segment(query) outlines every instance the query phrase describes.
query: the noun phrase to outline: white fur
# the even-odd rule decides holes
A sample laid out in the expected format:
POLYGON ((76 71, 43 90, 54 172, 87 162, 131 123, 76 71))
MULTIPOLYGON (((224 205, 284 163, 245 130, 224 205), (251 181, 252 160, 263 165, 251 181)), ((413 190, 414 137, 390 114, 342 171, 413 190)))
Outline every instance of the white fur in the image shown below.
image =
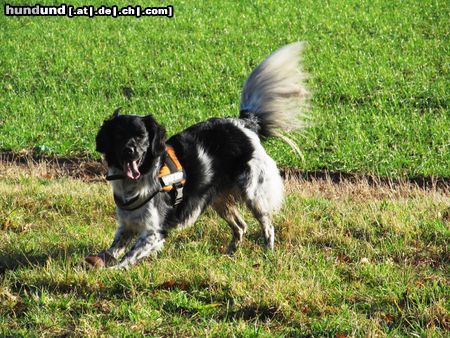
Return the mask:
POLYGON ((184 222, 179 224, 176 228, 181 229, 189 226, 195 223, 196 219, 197 220, 201 213, 204 205, 201 205, 193 210, 190 215, 184 222))
MULTIPOLYGON (((159 210, 156 207, 153 199, 138 209, 130 211, 116 208, 117 219, 119 225, 115 235, 115 238, 111 246, 107 251, 111 256, 117 259, 124 253, 134 238, 138 237, 133 247, 125 256, 119 264, 112 267, 117 268, 127 268, 133 265, 139 260, 161 249, 164 243, 164 239, 160 234, 161 226, 159 210)), ((152 172, 145 175, 139 180, 134 181, 128 180, 115 180, 111 181, 114 195, 118 196, 124 202, 139 194, 145 196, 151 193, 148 182, 153 179, 155 171, 158 167, 156 165, 152 172)), ((108 170, 109 175, 122 174, 117 169, 110 167, 108 170)))
POLYGON ((254 69, 244 84, 241 97, 240 111, 246 110, 254 113, 266 128, 269 133, 267 136, 278 136, 276 131, 279 129, 286 131, 291 131, 305 126, 305 111, 307 110, 310 94, 304 83, 307 76, 300 68, 301 53, 304 47, 304 43, 298 42, 283 47, 273 53, 254 69))
POLYGON ((272 213, 278 211, 281 207, 283 200, 283 195, 284 189, 281 176, 274 160, 267 154, 260 141, 258 136, 253 132, 242 127, 242 130, 250 139, 255 150, 252 158, 248 164, 250 168, 250 176, 245 177, 245 192, 248 198, 254 201, 261 212, 268 213, 272 213), (259 182, 262 178, 263 183, 259 182))
POLYGON ((198 157, 201 163, 202 167, 203 180, 202 184, 207 184, 211 181, 213 173, 212 163, 212 159, 200 145, 197 145, 198 157))
MULTIPOLYGON (((153 201, 151 201, 140 208, 136 210, 129 211, 117 208, 116 210, 117 216, 121 224, 126 228, 138 233, 144 231, 159 225, 159 215, 155 209, 153 201)), ((145 175, 141 180, 124 182, 124 180, 120 180, 112 181, 113 191, 115 195, 121 198, 124 202, 139 194, 145 196, 150 193, 148 186, 145 182, 146 180, 150 179, 149 175, 145 175)))

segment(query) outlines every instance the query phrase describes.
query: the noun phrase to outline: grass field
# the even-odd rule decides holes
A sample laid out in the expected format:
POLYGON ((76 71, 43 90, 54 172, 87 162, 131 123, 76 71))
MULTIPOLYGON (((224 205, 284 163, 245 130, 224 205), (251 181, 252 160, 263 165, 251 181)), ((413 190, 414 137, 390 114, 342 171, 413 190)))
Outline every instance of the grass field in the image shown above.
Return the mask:
POLYGON ((231 258, 221 253, 231 236, 227 225, 209 211, 192 228, 173 233, 158 259, 147 260, 129 271, 85 271, 80 264, 86 254, 99 251, 109 244, 115 228, 113 204, 107 183, 54 178, 44 169, 34 168, 27 174, 16 174, 24 168, 2 167, 0 190, 0 335, 45 336, 64 335, 107 336, 147 334, 153 336, 222 336, 252 337, 261 336, 419 336, 438 337, 447 334, 450 327, 449 304, 449 196, 444 191, 419 189, 410 184, 370 186, 364 180, 335 184, 329 181, 289 181, 285 206, 276 220, 276 251, 271 255, 262 250, 262 235, 256 223, 246 214, 250 229, 241 249, 231 258))
MULTIPOLYGON (((427 0, 415 1, 307 1, 265 1, 239 2, 179 1, 173 2, 175 18, 126 18, 0 17, 0 48, 0 149, 22 150, 35 148, 61 155, 94 155, 94 138, 99 125, 117 106, 122 106, 125 113, 145 114, 152 113, 166 126, 170 135, 192 124, 212 116, 234 116, 238 114, 239 96, 243 81, 256 64, 277 48, 292 41, 305 40, 310 44, 305 54, 305 68, 311 75, 310 86, 314 93, 311 115, 315 125, 305 133, 294 136, 304 153, 304 161, 294 156, 285 145, 273 140, 267 143, 268 150, 280 164, 294 166, 307 170, 326 169, 336 171, 368 173, 391 176, 431 175, 449 177, 449 44, 450 8, 446 1, 427 0)), ((115 5, 113 1, 91 0, 90 5, 115 5)), ((71 1, 74 6, 85 2, 71 1)), ((40 5, 55 3, 45 0, 40 5)), ((13 5, 23 2, 11 1, 13 5)))

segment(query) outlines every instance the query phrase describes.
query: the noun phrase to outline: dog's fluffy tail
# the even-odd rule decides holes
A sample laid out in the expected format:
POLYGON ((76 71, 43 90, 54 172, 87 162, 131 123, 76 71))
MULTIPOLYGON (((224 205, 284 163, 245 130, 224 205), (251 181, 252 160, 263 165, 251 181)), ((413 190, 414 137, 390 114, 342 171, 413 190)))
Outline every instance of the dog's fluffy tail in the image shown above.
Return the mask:
POLYGON ((307 76, 300 67, 301 53, 304 46, 304 42, 297 42, 283 47, 273 53, 257 66, 245 81, 241 96, 240 111, 240 119, 256 120, 259 135, 267 137, 273 136, 281 138, 300 154, 299 150, 295 142, 280 132, 282 131, 289 132, 307 126, 305 113, 308 108, 310 94, 304 83, 307 76))

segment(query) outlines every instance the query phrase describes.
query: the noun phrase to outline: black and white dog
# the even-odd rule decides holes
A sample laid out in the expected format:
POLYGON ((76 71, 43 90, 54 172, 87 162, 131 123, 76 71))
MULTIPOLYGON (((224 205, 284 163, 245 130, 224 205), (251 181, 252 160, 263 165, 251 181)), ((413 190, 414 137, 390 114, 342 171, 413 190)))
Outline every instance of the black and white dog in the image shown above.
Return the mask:
POLYGON ((245 82, 241 97, 239 118, 213 118, 192 126, 168 139, 162 126, 158 124, 152 116, 121 115, 117 112, 101 126, 96 139, 96 149, 103 154, 108 166, 108 178, 111 182, 117 209, 118 228, 111 247, 99 255, 109 267, 126 268, 161 249, 168 231, 193 224, 207 206, 211 206, 232 228, 232 239, 229 245, 229 252, 236 250, 248 227, 236 207, 236 203, 243 201, 261 224, 267 248, 274 249, 274 229, 271 216, 281 207, 283 196, 283 183, 274 160, 266 154, 259 137, 279 136, 297 151, 296 145, 279 131, 291 131, 303 126, 302 118, 310 95, 304 85, 305 76, 299 66, 303 43, 294 43, 278 50, 257 66, 245 82), (163 168, 171 167, 166 175, 161 173, 163 168))

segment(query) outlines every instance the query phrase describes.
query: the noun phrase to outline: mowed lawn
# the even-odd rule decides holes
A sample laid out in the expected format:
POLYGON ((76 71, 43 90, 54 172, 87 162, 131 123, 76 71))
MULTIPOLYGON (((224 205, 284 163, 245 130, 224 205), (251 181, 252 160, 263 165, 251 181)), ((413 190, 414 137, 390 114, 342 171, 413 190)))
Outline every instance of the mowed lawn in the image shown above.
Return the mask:
POLYGON ((363 180, 338 184, 327 181, 288 181, 285 206, 276 218, 276 248, 273 254, 264 251, 261 230, 247 212, 249 231, 240 250, 232 257, 222 254, 231 236, 228 226, 209 209, 192 228, 172 233, 164 250, 155 258, 146 260, 128 271, 86 271, 81 264, 85 255, 102 250, 110 244, 115 228, 114 208, 108 184, 101 182, 86 182, 63 178, 52 178, 45 170, 33 169, 31 174, 16 174, 23 169, 14 167, 2 168, 0 187, 0 334, 31 336, 57 335, 110 336, 147 334, 153 336, 337 336, 445 336, 450 326, 449 308, 449 195, 439 190, 422 190, 409 184, 372 186, 363 180))
MULTIPOLYGON (((125 114, 154 114, 171 135, 192 124, 213 116, 237 116, 241 86, 252 69, 269 54, 282 45, 301 40, 308 41, 304 64, 311 76, 309 85, 314 94, 311 115, 312 127, 304 133, 293 135, 304 153, 304 159, 294 156, 288 147, 275 139, 266 143, 269 151, 281 165, 295 166, 304 170, 326 169, 336 171, 368 173, 391 176, 450 176, 449 159, 449 44, 450 8, 446 0, 398 1, 271 1, 177 1, 169 3, 174 6, 174 17, 119 18, 13 17, 0 16, 0 149, 20 151, 34 148, 59 155, 88 155, 95 158, 95 134, 102 121, 121 105, 125 114)), ((91 0, 92 5, 118 5, 113 1, 91 0)), ((54 5, 52 1, 43 0, 40 5, 54 5)), ((71 1, 72 5, 87 4, 80 1, 71 1)), ((24 2, 10 1, 13 6, 24 2)), ((133 5, 145 3, 137 0, 133 5)))

